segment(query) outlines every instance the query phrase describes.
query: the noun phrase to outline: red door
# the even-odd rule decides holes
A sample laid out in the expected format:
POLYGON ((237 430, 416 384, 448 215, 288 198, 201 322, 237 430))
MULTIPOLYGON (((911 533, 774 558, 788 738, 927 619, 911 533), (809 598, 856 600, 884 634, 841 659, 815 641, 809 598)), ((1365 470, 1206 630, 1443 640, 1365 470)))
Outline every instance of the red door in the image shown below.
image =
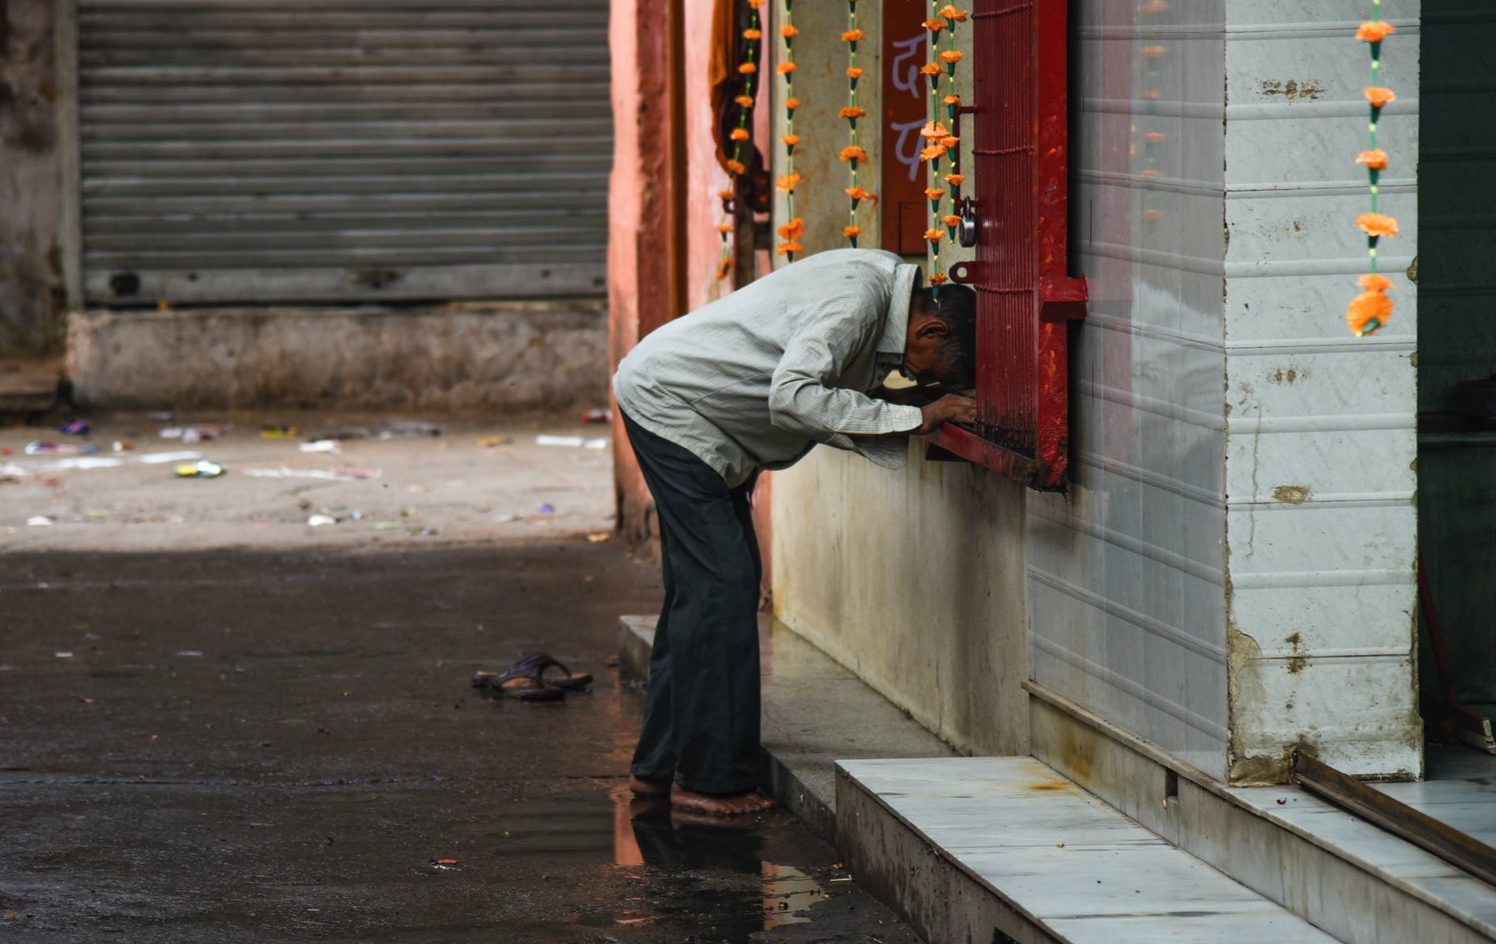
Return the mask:
POLYGON ((933 440, 940 447, 1039 489, 1063 489, 1068 460, 1068 321, 1085 316, 1085 280, 1068 276, 1068 80, 1066 3, 1053 0, 975 0, 974 8, 974 101, 964 119, 974 139, 973 197, 970 206, 978 221, 976 261, 952 266, 952 278, 972 285, 978 296, 977 428, 971 430, 947 425, 933 440))

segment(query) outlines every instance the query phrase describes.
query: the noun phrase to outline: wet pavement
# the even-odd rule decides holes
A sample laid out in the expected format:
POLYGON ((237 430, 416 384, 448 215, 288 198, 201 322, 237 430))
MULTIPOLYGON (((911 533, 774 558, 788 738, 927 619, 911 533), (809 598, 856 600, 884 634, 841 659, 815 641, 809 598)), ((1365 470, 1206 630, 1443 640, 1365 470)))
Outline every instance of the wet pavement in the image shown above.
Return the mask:
POLYGON ((502 942, 882 942, 912 944, 917 939, 839 869, 834 851, 781 812, 740 827, 690 820, 620 791, 642 697, 610 668, 619 612, 648 612, 659 603, 659 576, 613 542, 591 543, 579 534, 480 546, 364 546, 179 552, 7 551, 0 589, 0 938, 45 942, 497 941, 502 942), (598 677, 592 691, 553 705, 488 700, 470 688, 468 677, 538 647, 598 677))

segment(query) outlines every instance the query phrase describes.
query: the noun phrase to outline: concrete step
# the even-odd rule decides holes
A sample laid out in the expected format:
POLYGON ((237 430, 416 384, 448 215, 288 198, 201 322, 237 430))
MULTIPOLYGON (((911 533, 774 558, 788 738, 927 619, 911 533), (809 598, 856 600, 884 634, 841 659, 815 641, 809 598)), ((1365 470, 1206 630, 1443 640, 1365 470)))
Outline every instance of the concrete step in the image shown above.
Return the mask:
POLYGON ((905 913, 918 933, 932 942, 1074 942, 1080 944, 1156 944, 1162 940, 1206 944, 1333 944, 1336 939, 1159 837, 1040 762, 1029 757, 955 758, 845 760, 838 764, 838 846, 859 882, 905 913))
MULTIPOLYGON (((893 756, 919 758, 954 756, 954 751, 823 652, 767 616, 761 622, 761 664, 763 677, 762 738, 770 788, 781 803, 824 839, 834 840, 836 816, 836 761, 840 759, 893 756)), ((623 616, 620 631, 620 662, 625 674, 646 681, 656 621, 655 616, 623 616)))
POLYGON ((21 414, 44 413, 57 406, 59 387, 62 376, 61 360, 28 360, 0 358, 0 414, 21 414))

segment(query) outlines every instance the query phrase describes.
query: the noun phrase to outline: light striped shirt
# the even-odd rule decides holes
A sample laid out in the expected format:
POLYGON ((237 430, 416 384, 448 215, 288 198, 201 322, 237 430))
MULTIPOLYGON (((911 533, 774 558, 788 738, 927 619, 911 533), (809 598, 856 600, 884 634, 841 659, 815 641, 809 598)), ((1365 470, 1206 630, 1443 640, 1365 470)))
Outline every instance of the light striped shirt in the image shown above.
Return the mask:
POLYGON ((819 253, 785 267, 650 333, 622 361, 612 383, 620 408, 640 426, 690 451, 719 473, 731 487, 744 483, 757 468, 787 468, 818 443, 853 450, 886 467, 901 467, 907 453, 907 434, 922 425, 919 407, 892 404, 869 396, 903 359, 912 291, 920 269, 883 250, 843 249, 819 253))

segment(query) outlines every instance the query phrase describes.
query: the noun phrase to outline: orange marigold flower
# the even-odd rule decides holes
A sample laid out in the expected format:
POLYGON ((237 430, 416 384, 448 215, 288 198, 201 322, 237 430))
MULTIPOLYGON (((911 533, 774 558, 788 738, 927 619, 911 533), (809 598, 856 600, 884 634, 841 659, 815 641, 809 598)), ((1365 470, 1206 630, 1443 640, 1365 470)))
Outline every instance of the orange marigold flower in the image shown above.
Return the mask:
POLYGON ((1145 100, 1156 101, 1160 99, 1161 95, 1160 91, 1156 89, 1151 89, 1143 92, 1142 96, 1145 100))
POLYGON ((1143 217, 1147 220, 1155 222, 1162 219, 1165 215, 1162 210, 1154 209, 1148 209, 1143 212, 1143 217))
POLYGON ((958 106, 962 103, 959 95, 953 94, 949 94, 942 101, 948 106, 958 106))
POLYGON ((730 233, 733 228, 731 224, 723 221, 722 223, 716 224, 715 228, 718 233, 725 234, 730 233))
POLYGON ((748 5, 752 8, 757 9, 761 8, 763 4, 764 0, 747 0, 748 5))
POLYGON ((846 42, 857 42, 863 40, 866 34, 862 29, 853 29, 841 32, 841 39, 846 42))
POLYGON ((920 160, 925 161, 935 160, 943 156, 946 152, 946 148, 939 144, 935 144, 923 149, 920 154, 920 160))
POLYGON ((1383 292, 1392 288, 1394 283, 1388 278, 1379 274, 1369 273, 1358 277, 1358 284, 1363 290, 1371 292, 1383 292))
POLYGON ((1377 213, 1365 213, 1358 216, 1355 221, 1356 225, 1370 237, 1396 237, 1398 233, 1398 222, 1393 216, 1377 213))
POLYGON ((735 103, 744 108, 751 108, 754 104, 755 100, 752 96, 744 95, 739 95, 734 98, 735 103))
POLYGON ((801 139, 799 135, 790 133, 782 136, 782 140, 785 145, 792 147, 799 144, 801 139))
POLYGON ((741 175, 746 171, 746 167, 738 160, 729 159, 725 162, 725 166, 729 173, 735 175, 741 175))
POLYGON ((854 201, 859 201, 867 199, 873 199, 873 194, 861 187, 852 187, 844 188, 844 193, 854 201))
POLYGON ((941 199, 944 195, 944 191, 938 188, 927 188, 924 192, 928 199, 932 201, 941 199))
POLYGON ((749 28, 742 31, 743 38, 752 41, 756 41, 762 38, 762 33, 760 29, 749 28))
POLYGON ((856 238, 861 232, 861 228, 856 225, 850 225, 843 228, 843 236, 849 238, 856 238))
POLYGON ((1166 142, 1168 138, 1167 134, 1163 132, 1155 132, 1146 132, 1144 137, 1147 142, 1157 144, 1166 142))
POLYGON ((732 263, 731 258, 727 256, 723 256, 719 261, 715 274, 715 280, 718 281, 725 279, 732 269, 732 263))
POLYGON ((854 146, 845 147, 840 151, 839 158, 842 162, 847 162, 855 160, 864 162, 867 158, 866 152, 861 146, 854 146))
POLYGON ((952 174, 947 174, 945 178, 946 182, 952 186, 960 186, 965 180, 964 174, 954 173, 952 174))
POLYGON ((791 241, 783 243, 776 247, 776 254, 781 255, 788 255, 794 253, 798 253, 803 251, 802 245, 798 242, 791 241))
POLYGON ((795 217, 779 227, 777 231, 783 239, 792 241, 797 240, 805 233, 805 224, 802 217, 795 217))
POLYGON ((932 18, 923 21, 922 25, 928 30, 932 32, 938 32, 946 28, 946 22, 937 18, 932 18))
POLYGON ((863 69, 859 67, 850 67, 845 70, 847 77, 854 80, 861 78, 864 73, 863 69))
POLYGON ((745 75, 752 74, 757 72, 757 65, 752 62, 746 62, 738 65, 738 72, 745 75))
POLYGON ((967 12, 956 8, 952 5, 948 4, 939 10, 939 15, 944 18, 953 22, 965 22, 968 17, 967 12))
POLYGON ((746 128, 734 128, 730 134, 730 139, 734 141, 749 141, 750 135, 746 128))
POLYGON ((1350 303, 1347 310, 1347 323, 1352 333, 1359 337, 1373 333, 1385 325, 1390 318, 1394 307, 1394 301, 1385 292, 1369 291, 1356 296, 1350 303))
POLYGON ((1357 40, 1370 43, 1377 43, 1383 41, 1388 35, 1395 33, 1395 28, 1389 23, 1382 21, 1368 21, 1360 24, 1355 36, 1357 40))
POLYGON ((924 239, 929 242, 937 242, 941 240, 943 234, 939 229, 931 228, 924 231, 924 239))
POLYGON ((792 62, 782 62, 778 64, 777 71, 781 74, 792 74, 796 69, 796 63, 792 62))
POLYGON ((933 286, 938 286, 943 284, 948 280, 948 276, 942 273, 933 273, 928 276, 928 283, 933 286))
POLYGON ((1151 44, 1141 47, 1140 52, 1146 58, 1161 58, 1167 54, 1167 47, 1157 44, 1151 44))
POLYGON ((964 54, 958 50, 948 50, 940 53, 939 58, 944 62, 948 64, 954 64, 959 62, 964 58, 964 54))
POLYGON ((866 116, 866 110, 857 106, 845 106, 839 110, 839 117, 846 119, 856 119, 866 116))
POLYGON ((943 71, 941 67, 938 63, 930 62, 923 65, 920 69, 920 73, 929 76, 939 76, 943 71))
POLYGON ((798 98, 790 97, 784 103, 786 109, 792 111, 800 107, 801 102, 798 98))
POLYGON ((943 217, 942 222, 948 227, 953 228, 957 226, 961 223, 962 218, 958 215, 951 214, 943 217))
POLYGON ((1384 150, 1378 148, 1360 152, 1355 162, 1362 165, 1371 170, 1385 170, 1388 165, 1388 156, 1384 150))
POLYGON ((1139 7, 1140 13, 1149 14, 1160 14, 1168 11, 1169 7, 1167 0, 1148 0, 1139 7))
POLYGON ((1365 97, 1373 107, 1381 108, 1396 100, 1396 96, 1392 89, 1384 87, 1366 87, 1364 91, 1365 97))
POLYGON ((921 136, 932 141, 937 141, 945 137, 949 136, 950 132, 941 123, 934 121, 926 122, 926 124, 921 132, 921 136))
POLYGON ((798 28, 790 24, 785 24, 780 30, 782 36, 787 39, 791 39, 798 35, 799 31, 798 28))
POLYGON ((959 143, 960 138, 952 136, 948 136, 941 139, 940 144, 948 150, 955 150, 959 143))
POLYGON ((1162 176, 1161 172, 1159 170, 1150 168, 1139 172, 1139 176, 1143 178, 1158 178, 1162 176))
POLYGON ((731 200, 734 196, 734 191, 729 188, 718 191, 718 196, 723 200, 731 200))
POLYGON ((795 172, 778 177, 776 181, 776 188, 782 191, 788 192, 793 191, 803 178, 801 174, 795 172))

